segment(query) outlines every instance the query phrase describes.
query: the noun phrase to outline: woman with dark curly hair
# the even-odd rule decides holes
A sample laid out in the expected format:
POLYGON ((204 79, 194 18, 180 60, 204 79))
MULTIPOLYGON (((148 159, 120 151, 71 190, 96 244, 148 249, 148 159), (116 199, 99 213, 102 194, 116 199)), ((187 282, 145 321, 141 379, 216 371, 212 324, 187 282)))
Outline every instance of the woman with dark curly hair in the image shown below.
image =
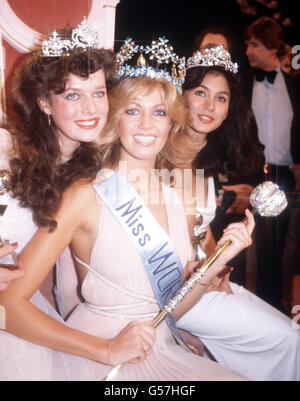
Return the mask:
MULTIPOLYGON (((210 224, 215 220, 216 206, 213 175, 221 172, 232 178, 250 175, 256 172, 263 162, 263 155, 255 133, 250 131, 255 127, 251 111, 246 105, 240 94, 240 82, 229 54, 223 50, 211 48, 202 55, 198 53, 189 60, 183 91, 190 113, 188 132, 194 144, 194 168, 204 169, 206 195, 202 203, 198 205, 199 232, 208 231, 203 246, 208 255, 216 246, 210 228, 210 224)), ((178 327, 200 338, 214 359, 252 380, 299 380, 299 333, 292 329, 291 320, 242 286, 229 281, 229 268, 224 269, 223 273, 207 288, 207 292, 197 304, 177 321, 178 327)))
MULTIPOLYGON (((1 222, 1 238, 17 241, 21 251, 34 234, 38 226, 53 230, 57 226, 52 216, 58 209, 64 189, 78 178, 92 180, 100 167, 100 160, 97 146, 94 142, 101 133, 107 119, 108 109, 107 91, 111 89, 115 81, 114 60, 111 50, 99 49, 82 42, 82 46, 73 46, 73 30, 67 29, 60 32, 58 36, 70 44, 70 48, 61 55, 46 55, 43 47, 26 55, 14 73, 10 95, 10 112, 6 130, 0 129, 0 168, 10 171, 10 191, 1 196, 1 203, 8 205, 1 222)), ((47 380, 51 375, 51 356, 48 349, 40 354, 37 347, 7 333, 1 332, 0 366, 11 366, 12 370, 0 369, 1 379, 18 380, 35 379, 47 380), (20 353, 10 354, 14 362, 10 365, 5 357, 11 348, 19 349, 20 353), (33 356, 27 362, 23 360, 21 350, 33 356), (30 365, 30 378, 28 371, 26 363, 30 365)), ((59 320, 59 316, 54 309, 41 294, 38 290, 32 297, 32 302, 42 310, 59 320)), ((70 265, 70 256, 67 250, 63 253, 65 267, 70 265)), ((70 282, 78 279, 72 269, 67 269, 70 282)), ((80 27, 83 36, 85 24, 80 27)))
POLYGON ((63 190, 74 181, 78 174, 83 177, 91 177, 91 171, 95 172, 95 165, 99 165, 99 159, 97 150, 93 142, 99 135, 105 124, 108 111, 108 103, 106 93, 111 87, 114 81, 113 54, 107 50, 90 48, 89 50, 75 49, 67 56, 61 57, 42 57, 39 51, 35 51, 28 55, 16 70, 12 84, 11 99, 12 112, 8 124, 9 131, 12 135, 14 144, 16 148, 16 156, 10 160, 11 180, 11 190, 13 197, 20 200, 21 205, 32 209, 34 222, 40 226, 50 225, 51 229, 56 226, 51 217, 56 210, 63 190), (40 185, 40 177, 44 178, 44 185, 40 185))

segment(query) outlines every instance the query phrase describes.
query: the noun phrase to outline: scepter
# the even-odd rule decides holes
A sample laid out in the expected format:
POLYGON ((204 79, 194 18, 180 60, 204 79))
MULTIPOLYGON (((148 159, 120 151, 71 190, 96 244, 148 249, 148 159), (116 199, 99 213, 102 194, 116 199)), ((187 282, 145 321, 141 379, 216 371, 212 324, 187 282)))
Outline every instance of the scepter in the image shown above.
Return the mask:
MULTIPOLYGON (((287 204, 285 193, 279 189, 279 186, 269 181, 266 181, 259 185, 251 192, 250 199, 250 203, 252 207, 251 211, 254 215, 257 213, 264 217, 273 217, 277 216, 286 208, 287 204)), ((188 293, 192 291, 197 284, 200 283, 205 273, 225 249, 232 243, 229 239, 222 245, 216 248, 215 250, 192 275, 175 294, 164 307, 156 316, 152 322, 152 327, 156 328, 164 321, 168 314, 175 310, 179 303, 185 298, 188 293)), ((109 381, 113 380, 123 366, 123 364, 119 364, 111 369, 108 374, 104 377, 103 381, 109 381)), ((247 223, 247 218, 244 218, 243 223, 247 223)))

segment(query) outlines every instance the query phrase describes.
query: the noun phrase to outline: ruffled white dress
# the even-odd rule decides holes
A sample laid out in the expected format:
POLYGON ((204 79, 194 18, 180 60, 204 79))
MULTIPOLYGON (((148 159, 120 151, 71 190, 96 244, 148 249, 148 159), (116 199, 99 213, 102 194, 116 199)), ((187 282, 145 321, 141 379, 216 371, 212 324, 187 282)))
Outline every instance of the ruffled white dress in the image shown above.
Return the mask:
MULTIPOLYGON (((46 381, 61 378, 67 376, 64 365, 64 362, 59 353, 47 348, 36 345, 10 334, 3 330, 0 330, 0 381, 22 381, 26 380, 30 381, 37 380, 46 381)), ((0 220, 0 230, 2 238, 10 240, 13 242, 17 241, 19 245, 17 249, 18 254, 22 250, 34 234, 37 228, 32 219, 32 214, 30 210, 20 206, 18 201, 12 198, 8 193, 0 196, 0 204, 6 204, 7 208, 3 216, 0 220)), ((8 159, 11 151, 11 142, 10 135, 6 130, 0 129, 0 169, 9 169, 8 159)), ((45 313, 57 320, 63 322, 61 318, 52 306, 38 290, 31 299, 32 303, 45 313)))

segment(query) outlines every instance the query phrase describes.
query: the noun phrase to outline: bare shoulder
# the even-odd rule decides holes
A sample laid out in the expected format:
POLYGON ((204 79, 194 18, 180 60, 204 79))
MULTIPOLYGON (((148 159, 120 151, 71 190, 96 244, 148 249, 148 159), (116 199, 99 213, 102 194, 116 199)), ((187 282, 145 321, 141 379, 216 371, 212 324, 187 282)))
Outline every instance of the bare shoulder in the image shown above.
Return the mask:
POLYGON ((74 218, 77 222, 84 219, 85 211, 89 209, 95 203, 96 199, 96 194, 92 182, 87 182, 87 180, 80 179, 71 185, 64 191, 61 203, 57 214, 55 219, 58 220, 68 218, 74 218))
POLYGON ((93 187, 93 182, 88 182, 87 180, 81 179, 80 179, 69 186, 64 192, 63 197, 63 201, 68 202, 72 201, 72 203, 76 204, 78 203, 87 202, 95 200, 96 194, 95 196, 95 191, 93 187))
POLYGON ((111 169, 107 168, 102 168, 104 169, 99 170, 95 179, 93 182, 94 184, 98 184, 103 182, 110 178, 111 176, 115 174, 115 171, 111 169))
POLYGON ((1 148, 4 144, 11 144, 11 135, 9 131, 5 129, 1 128, 0 129, 0 144, 1 148))

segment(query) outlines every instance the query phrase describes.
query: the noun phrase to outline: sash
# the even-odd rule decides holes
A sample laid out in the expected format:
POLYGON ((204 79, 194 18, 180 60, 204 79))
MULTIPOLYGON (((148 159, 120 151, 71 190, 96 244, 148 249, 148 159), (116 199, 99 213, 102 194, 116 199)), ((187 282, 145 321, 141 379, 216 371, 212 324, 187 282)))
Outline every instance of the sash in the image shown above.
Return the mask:
MULTIPOLYGON (((142 260, 154 293, 161 310, 169 300, 174 296, 176 291, 182 286, 183 278, 183 270, 181 262, 173 244, 171 243, 170 238, 153 216, 141 197, 137 193, 132 185, 118 172, 116 172, 104 182, 93 185, 97 193, 120 224, 134 245, 142 260)), ((170 329, 177 340, 185 349, 190 350, 178 332, 173 316, 169 314, 166 319, 170 329)))

